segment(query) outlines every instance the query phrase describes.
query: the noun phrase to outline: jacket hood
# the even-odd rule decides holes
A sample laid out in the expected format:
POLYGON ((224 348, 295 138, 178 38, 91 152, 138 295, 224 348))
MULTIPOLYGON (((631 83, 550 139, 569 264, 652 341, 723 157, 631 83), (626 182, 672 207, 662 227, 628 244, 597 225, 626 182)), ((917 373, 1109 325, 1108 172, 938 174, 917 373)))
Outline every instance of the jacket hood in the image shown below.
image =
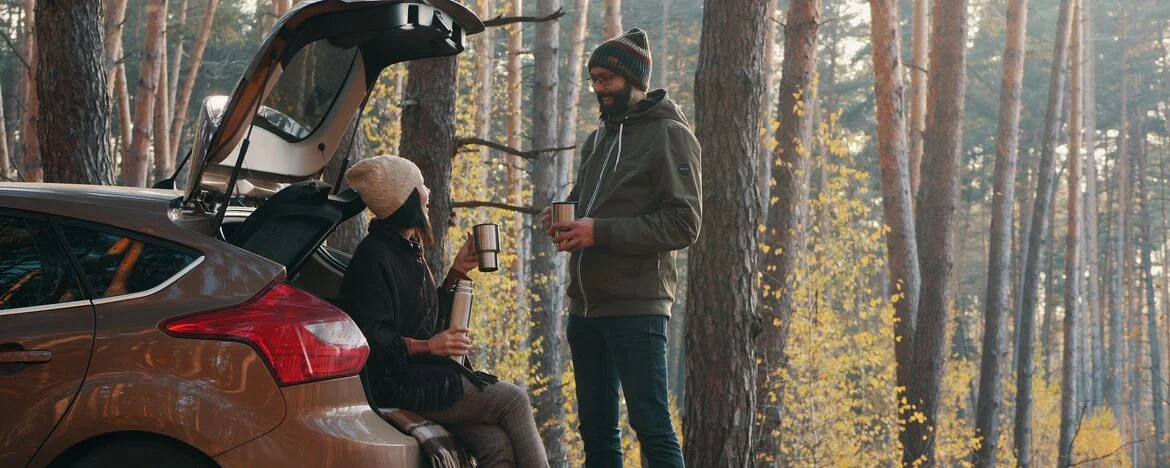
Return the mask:
POLYGON ((634 108, 624 115, 617 117, 613 117, 602 114, 601 118, 610 126, 615 127, 622 124, 629 124, 658 119, 674 120, 688 127, 690 126, 678 105, 667 96, 667 92, 663 89, 658 89, 648 93, 645 99, 636 104, 634 108))

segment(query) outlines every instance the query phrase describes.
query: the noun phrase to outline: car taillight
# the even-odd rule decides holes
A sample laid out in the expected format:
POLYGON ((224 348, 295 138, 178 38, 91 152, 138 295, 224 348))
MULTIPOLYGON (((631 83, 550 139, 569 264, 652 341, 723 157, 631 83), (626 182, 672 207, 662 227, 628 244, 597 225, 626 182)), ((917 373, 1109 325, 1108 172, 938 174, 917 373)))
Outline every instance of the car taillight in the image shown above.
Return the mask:
POLYGON ((359 374, 369 354, 368 344, 357 325, 342 311, 315 296, 282 283, 276 284, 243 305, 184 317, 162 324, 162 329, 173 336, 206 339, 224 339, 247 342, 252 345, 267 362, 282 385, 290 385, 325 379, 359 374))

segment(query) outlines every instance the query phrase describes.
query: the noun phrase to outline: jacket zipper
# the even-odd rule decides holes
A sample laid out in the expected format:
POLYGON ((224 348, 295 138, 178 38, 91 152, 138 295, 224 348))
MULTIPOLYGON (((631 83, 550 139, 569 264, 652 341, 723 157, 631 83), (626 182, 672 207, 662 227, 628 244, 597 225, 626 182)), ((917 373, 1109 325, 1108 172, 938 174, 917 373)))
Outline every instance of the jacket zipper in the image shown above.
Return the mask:
MULTIPOLYGON (((588 216, 595 202, 600 190, 608 164, 614 148, 620 141, 620 134, 618 140, 611 144, 598 177, 597 184, 584 213, 584 216, 588 216)), ((589 305, 588 298, 583 285, 583 277, 581 271, 581 266, 583 261, 584 249, 582 249, 578 255, 577 268, 578 287, 581 294, 584 305, 584 317, 588 317, 589 309, 589 305)))

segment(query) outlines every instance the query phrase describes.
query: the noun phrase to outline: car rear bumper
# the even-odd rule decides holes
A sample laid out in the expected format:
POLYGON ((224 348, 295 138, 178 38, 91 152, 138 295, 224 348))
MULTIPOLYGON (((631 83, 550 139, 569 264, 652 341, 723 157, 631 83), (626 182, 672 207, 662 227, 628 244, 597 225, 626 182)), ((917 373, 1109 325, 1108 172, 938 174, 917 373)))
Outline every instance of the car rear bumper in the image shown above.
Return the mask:
POLYGON ((343 378, 282 388, 287 408, 285 420, 274 430, 252 441, 215 457, 216 462, 225 467, 275 466, 285 468, 304 466, 356 466, 421 467, 420 448, 414 439, 400 432, 374 412, 367 401, 358 376, 343 378))

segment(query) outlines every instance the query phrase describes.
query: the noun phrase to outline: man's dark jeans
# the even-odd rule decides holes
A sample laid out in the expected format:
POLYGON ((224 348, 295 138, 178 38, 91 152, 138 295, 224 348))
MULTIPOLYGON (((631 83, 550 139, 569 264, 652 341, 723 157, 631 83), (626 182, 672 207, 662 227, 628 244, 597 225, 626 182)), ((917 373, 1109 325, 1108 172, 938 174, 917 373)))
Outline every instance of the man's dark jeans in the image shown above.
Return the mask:
POLYGON ((583 440, 587 467, 623 467, 619 423, 619 384, 624 392, 630 423, 637 435, 643 455, 652 467, 683 467, 684 463, 678 439, 671 423, 668 399, 666 363, 666 316, 639 315, 635 316, 586 318, 569 316, 567 331, 574 366, 581 436, 583 440))

